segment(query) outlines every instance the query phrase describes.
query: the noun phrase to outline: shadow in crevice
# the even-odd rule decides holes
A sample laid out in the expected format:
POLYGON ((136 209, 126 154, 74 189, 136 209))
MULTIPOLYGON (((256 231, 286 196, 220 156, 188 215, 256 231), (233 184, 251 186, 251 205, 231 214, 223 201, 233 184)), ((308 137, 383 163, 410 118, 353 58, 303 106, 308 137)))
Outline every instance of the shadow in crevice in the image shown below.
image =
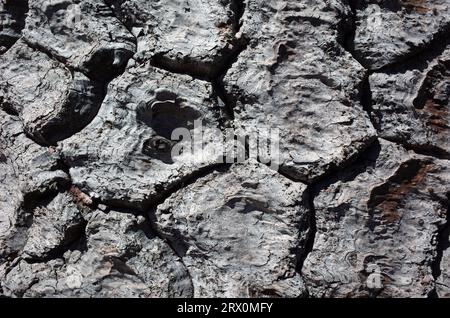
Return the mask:
MULTIPOLYGON (((350 165, 309 186, 307 195, 309 211, 309 222, 308 220, 309 232, 305 243, 305 247, 297 253, 297 272, 301 274, 303 269, 304 263, 308 256, 313 250, 317 231, 316 216, 316 211, 314 201, 317 196, 321 191, 325 191, 328 187, 338 182, 349 182, 355 180, 356 177, 370 169, 374 168, 380 155, 381 149, 380 143, 377 140, 350 165)), ((341 217, 344 212, 345 208, 340 206, 335 212, 337 212, 336 218, 341 217)))
POLYGON ((28 0, 17 0, 11 1, 2 1, 0 4, 0 18, 1 22, 0 35, 0 55, 7 51, 7 50, 13 46, 16 41, 20 38, 22 30, 25 26, 25 19, 29 9, 28 0))
POLYGON ((438 236, 437 241, 438 239, 437 249, 436 247, 437 252, 436 256, 432 264, 432 274, 435 280, 436 280, 440 277, 442 273, 442 269, 441 265, 444 251, 450 248, 450 191, 447 195, 448 205, 446 219, 446 223, 439 229, 438 236))

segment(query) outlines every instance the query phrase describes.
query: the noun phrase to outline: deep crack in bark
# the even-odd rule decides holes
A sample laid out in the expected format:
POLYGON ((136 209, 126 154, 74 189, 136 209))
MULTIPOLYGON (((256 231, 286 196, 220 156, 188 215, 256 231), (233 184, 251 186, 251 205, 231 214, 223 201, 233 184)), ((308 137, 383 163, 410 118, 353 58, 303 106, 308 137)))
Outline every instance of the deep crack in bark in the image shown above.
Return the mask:
POLYGON ((433 262, 432 267, 433 276, 436 282, 441 275, 442 271, 441 264, 443 256, 444 251, 450 248, 450 240, 449 242, 450 234, 450 191, 447 196, 447 201, 448 199, 447 205, 448 205, 445 223, 439 228, 437 239, 436 256, 433 262))
MULTIPOLYGON (((316 213, 315 209, 314 200, 318 193, 318 190, 315 185, 310 185, 308 188, 308 195, 309 215, 308 219, 309 223, 308 236, 304 245, 304 249, 300 251, 299 255, 297 257, 298 261, 297 262, 297 267, 296 269, 299 274, 302 275, 302 270, 305 262, 307 258, 313 250, 317 232, 316 213)), ((305 284, 307 293, 309 298, 310 296, 307 284, 305 284)))

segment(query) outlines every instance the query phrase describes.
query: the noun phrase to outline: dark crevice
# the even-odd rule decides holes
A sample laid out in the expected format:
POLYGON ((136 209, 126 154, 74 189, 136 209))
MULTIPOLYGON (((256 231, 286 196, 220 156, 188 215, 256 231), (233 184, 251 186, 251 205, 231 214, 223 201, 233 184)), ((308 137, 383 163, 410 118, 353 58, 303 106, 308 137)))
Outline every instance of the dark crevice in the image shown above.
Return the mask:
POLYGON ((363 62, 355 51, 355 39, 357 28, 357 9, 361 0, 346 0, 347 4, 350 8, 351 14, 350 16, 341 17, 338 26, 338 36, 337 40, 340 45, 360 64, 367 69, 363 62))
POLYGON ((19 114, 15 108, 10 105, 10 104, 5 101, 4 101, 2 96, 0 96, 0 109, 1 109, 7 114, 13 117, 18 117, 19 115, 19 114))
POLYGON ((0 56, 5 53, 17 42, 19 38, 12 37, 8 36, 2 36, 4 37, 0 39, 0 56))
POLYGON ((64 159, 60 154, 59 157, 57 160, 56 167, 55 165, 54 170, 60 170, 66 173, 69 177, 70 179, 70 166, 64 159))
POLYGON ((212 62, 205 62, 194 59, 187 56, 183 58, 179 59, 174 59, 166 56, 166 52, 161 52, 153 55, 150 59, 150 65, 157 68, 176 74, 186 75, 196 79, 210 82, 216 75, 218 71, 219 66, 224 63, 225 58, 216 58, 216 60, 212 62))
POLYGON ((128 62, 133 56, 135 52, 128 50, 114 50, 102 49, 93 54, 89 60, 78 70, 81 72, 94 82, 102 83, 106 87, 111 81, 124 73, 126 69, 128 62))
POLYGON ((436 281, 440 278, 442 271, 441 265, 442 263, 443 254, 446 250, 450 248, 450 191, 447 195, 447 206, 446 219, 444 224, 439 227, 437 238, 436 255, 431 266, 432 270, 432 274, 435 281, 436 281))
POLYGON ((371 74, 370 68, 370 64, 365 60, 364 56, 361 56, 355 49, 355 41, 358 25, 357 17, 358 11, 364 9, 368 4, 361 0, 346 0, 346 3, 350 9, 351 14, 341 20, 338 27, 340 32, 339 31, 338 41, 345 50, 363 67, 371 74))
POLYGON ((308 203, 309 214, 308 219, 308 234, 306 240, 304 244, 304 249, 302 249, 297 257, 298 261, 297 262, 297 271, 301 276, 304 264, 304 263, 307 258, 313 250, 317 231, 316 212, 315 208, 314 201, 319 192, 316 185, 309 186, 307 195, 308 203))
POLYGON ((12 1, 5 0, 7 1, 2 1, 0 15, 1 24, 0 25, 0 55, 3 54, 11 48, 16 42, 20 38, 22 30, 25 26, 25 21, 27 14, 29 10, 28 0, 16 0, 12 1))
POLYGON ((359 91, 359 96, 363 109, 367 114, 374 128, 378 131, 379 131, 380 127, 379 128, 379 123, 381 119, 377 116, 373 109, 373 103, 372 92, 370 84, 369 76, 367 73, 366 76, 362 83, 360 84, 359 91))
POLYGON ((430 145, 412 145, 408 143, 401 140, 395 139, 397 138, 382 137, 381 139, 383 139, 401 146, 407 150, 423 156, 433 157, 440 160, 450 160, 450 154, 438 147, 430 145))
POLYGON ((423 146, 402 144, 402 146, 406 149, 414 152, 421 155, 426 156, 433 157, 437 159, 444 160, 450 160, 450 154, 443 150, 437 147, 431 146, 432 145, 423 146))
POLYGON ((29 132, 25 129, 23 129, 23 135, 34 143, 43 148, 45 148, 54 147, 56 144, 42 140, 42 138, 38 138, 32 134, 28 133, 29 132))
POLYGON ((227 114, 231 120, 234 120, 234 113, 235 103, 236 103, 235 99, 230 97, 229 92, 226 91, 225 86, 223 80, 226 74, 232 66, 238 59, 240 55, 243 51, 247 49, 248 42, 244 41, 242 46, 223 64, 214 78, 210 80, 213 87, 214 92, 218 97, 224 103, 224 107, 227 114))
POLYGON ((432 102, 437 104, 441 107, 447 106, 447 101, 445 97, 437 98, 436 93, 436 86, 441 82, 449 80, 450 63, 438 61, 432 68, 428 70, 425 78, 418 90, 415 98, 413 101, 414 108, 417 110, 422 110, 426 108, 428 103, 432 102))
POLYGON ((245 0, 231 0, 231 9, 233 12, 234 16, 233 18, 234 34, 236 34, 240 31, 242 24, 242 19, 245 13, 246 7, 246 5, 245 0))
POLYGON ((427 298, 434 299, 440 298, 439 297, 437 293, 436 287, 435 287, 428 293, 427 298))

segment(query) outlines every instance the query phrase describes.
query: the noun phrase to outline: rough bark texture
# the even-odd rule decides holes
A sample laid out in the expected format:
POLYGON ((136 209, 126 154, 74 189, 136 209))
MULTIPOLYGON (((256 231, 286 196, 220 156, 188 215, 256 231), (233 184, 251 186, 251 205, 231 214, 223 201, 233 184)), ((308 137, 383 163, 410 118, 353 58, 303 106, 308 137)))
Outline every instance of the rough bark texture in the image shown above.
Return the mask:
POLYGON ((450 297, 450 3, 445 0, 334 0, 324 1, 302 0, 0 0, 0 297, 450 297), (243 162, 219 163, 222 155, 216 152, 217 140, 226 136, 228 128, 239 136, 279 129, 280 162, 277 170, 261 155, 256 158, 244 155, 243 162), (193 134, 202 133, 205 141, 200 152, 170 155, 174 147, 189 146, 171 138, 179 127, 193 134))

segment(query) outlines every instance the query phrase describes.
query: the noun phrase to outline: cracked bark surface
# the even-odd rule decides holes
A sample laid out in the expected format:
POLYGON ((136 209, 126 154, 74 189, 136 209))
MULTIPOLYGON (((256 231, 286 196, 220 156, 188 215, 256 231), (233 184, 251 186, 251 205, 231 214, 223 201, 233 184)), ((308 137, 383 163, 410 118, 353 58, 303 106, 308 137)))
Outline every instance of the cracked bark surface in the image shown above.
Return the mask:
POLYGON ((372 74, 369 79, 372 92, 373 101, 372 108, 377 127, 379 127, 380 136, 389 140, 403 144, 419 151, 430 151, 446 159, 450 158, 449 106, 450 78, 450 46, 446 45, 442 53, 435 57, 417 58, 412 65, 401 65, 386 72, 372 74))
POLYGON ((366 297, 370 296, 391 297, 424 297, 430 294, 436 287, 433 276, 433 265, 441 266, 446 264, 434 264, 438 249, 438 234, 441 227, 445 225, 450 193, 448 187, 450 179, 447 161, 417 155, 382 139, 380 145, 373 146, 358 164, 337 174, 332 181, 318 186, 320 190, 314 201, 316 210, 317 230, 314 247, 305 262, 302 271, 308 283, 310 294, 317 297, 366 297), (365 283, 369 279, 379 279, 381 284, 373 287, 365 283))
POLYGON ((0 0, 0 296, 19 297, 450 297, 450 212, 449 133, 450 63, 450 4, 445 0, 423 1, 333 0, 329 1, 197 0, 13 0, 0 0), (280 129, 280 169, 271 171, 264 156, 222 165, 218 139, 225 137, 227 127, 240 136, 280 129), (181 127, 193 134, 203 133, 205 141, 200 153, 170 156, 172 148, 190 145, 187 141, 172 141, 171 134, 181 127), (194 124, 201 119, 202 129, 194 124))
POLYGON ((307 221, 308 211, 305 185, 292 182, 261 164, 253 162, 243 165, 234 165, 228 169, 216 171, 175 193, 156 209, 156 229, 175 246, 191 274, 196 297, 260 297, 264 296, 297 297, 306 294, 302 280, 296 270, 297 254, 301 254, 308 229, 307 221), (222 184, 233 184, 233 187, 223 188, 222 184))
POLYGON ((17 113, 21 119, 26 133, 34 140, 39 143, 53 145, 80 130, 94 118, 100 107, 104 94, 104 88, 102 83, 93 81, 80 72, 72 72, 62 64, 52 59, 45 54, 31 48, 20 40, 13 48, 0 57, 0 69, 1 73, 0 96, 3 106, 10 112, 17 113), (15 61, 13 65, 10 61, 15 61))

